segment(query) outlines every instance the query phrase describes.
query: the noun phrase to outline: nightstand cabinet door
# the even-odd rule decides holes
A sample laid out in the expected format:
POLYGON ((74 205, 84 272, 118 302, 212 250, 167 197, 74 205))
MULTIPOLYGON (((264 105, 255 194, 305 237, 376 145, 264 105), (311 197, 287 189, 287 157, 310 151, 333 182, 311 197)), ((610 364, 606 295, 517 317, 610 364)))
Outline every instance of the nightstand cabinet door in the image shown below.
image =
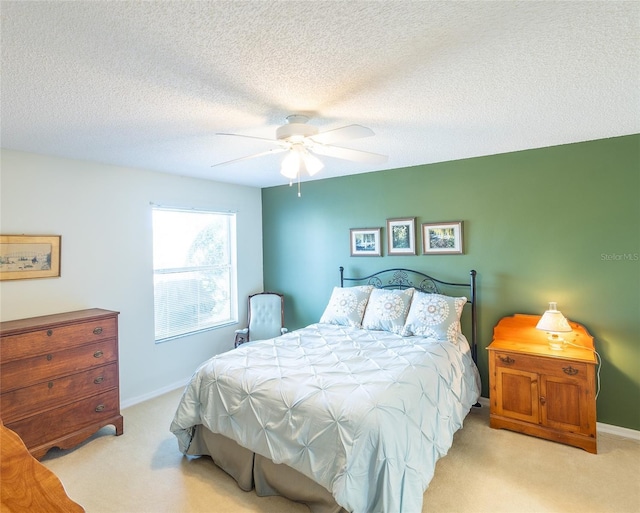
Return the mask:
POLYGON ((524 421, 538 423, 540 417, 538 405, 539 405, 538 376, 536 373, 505 367, 498 364, 495 367, 495 377, 496 383, 495 392, 496 396, 495 407, 495 413, 524 421))
POLYGON ((541 381, 541 390, 540 401, 542 405, 541 411, 542 415, 541 420, 543 425, 562 430, 581 433, 589 435, 592 429, 589 422, 588 407, 589 402, 587 380, 582 380, 567 378, 560 378, 553 376, 542 376, 541 381))

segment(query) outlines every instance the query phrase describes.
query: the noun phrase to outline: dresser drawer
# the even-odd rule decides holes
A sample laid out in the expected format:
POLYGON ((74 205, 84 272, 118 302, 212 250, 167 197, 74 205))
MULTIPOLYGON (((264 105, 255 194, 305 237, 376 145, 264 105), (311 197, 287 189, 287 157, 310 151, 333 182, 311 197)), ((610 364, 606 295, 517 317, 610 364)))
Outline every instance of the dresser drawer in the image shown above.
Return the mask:
POLYGON ((75 373, 108 363, 117 360, 117 341, 113 339, 64 350, 52 352, 35 357, 3 363, 0 369, 0 392, 4 394, 14 389, 28 386, 60 377, 68 374, 75 373))
POLYGON ((117 363, 114 362, 105 366, 93 368, 87 371, 44 382, 38 384, 4 393, 0 397, 0 411, 4 422, 9 423, 45 410, 51 409, 87 396, 95 395, 109 389, 118 387, 118 372, 117 363))
POLYGON ((15 431, 22 439, 27 447, 30 448, 50 442, 90 425, 105 422, 110 418, 119 414, 119 394, 117 388, 91 397, 54 409, 11 423, 6 423, 7 427, 15 431))
POLYGON ((58 350, 77 346, 93 342, 117 337, 117 321, 115 316, 101 319, 68 325, 59 326, 53 325, 38 330, 2 336, 0 340, 0 362, 5 362, 17 359, 49 353, 53 350, 58 350))
POLYGON ((558 358, 550 358, 536 357, 513 353, 498 351, 493 352, 494 363, 496 367, 508 368, 565 378, 571 378, 581 380, 586 380, 589 366, 583 363, 565 360, 558 358))

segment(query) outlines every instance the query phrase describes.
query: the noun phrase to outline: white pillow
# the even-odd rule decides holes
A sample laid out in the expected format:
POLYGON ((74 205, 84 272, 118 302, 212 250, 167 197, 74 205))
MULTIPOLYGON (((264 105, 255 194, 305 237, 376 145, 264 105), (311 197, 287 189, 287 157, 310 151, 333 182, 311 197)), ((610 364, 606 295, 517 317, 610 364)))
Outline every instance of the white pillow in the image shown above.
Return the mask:
POLYGON ((370 294, 374 287, 372 286, 356 286, 346 288, 334 287, 330 300, 319 322, 324 323, 360 327, 370 294))
POLYGON ((451 297, 439 294, 424 293, 418 291, 414 295, 402 334, 406 336, 415 335, 434 338, 443 341, 457 343, 458 334, 461 332, 460 319, 464 305, 467 301, 467 297, 451 297))
POLYGON ((397 334, 401 334, 403 330, 411 302, 412 297, 415 289, 411 288, 402 290, 396 289, 391 290, 379 289, 374 289, 371 293, 365 312, 362 327, 365 329, 389 331, 397 334))

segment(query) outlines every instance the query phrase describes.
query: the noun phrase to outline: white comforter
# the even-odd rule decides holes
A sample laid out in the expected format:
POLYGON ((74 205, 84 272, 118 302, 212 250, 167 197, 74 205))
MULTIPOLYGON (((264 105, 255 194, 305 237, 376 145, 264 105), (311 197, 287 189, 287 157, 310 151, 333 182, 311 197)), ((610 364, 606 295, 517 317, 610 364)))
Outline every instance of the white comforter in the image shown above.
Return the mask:
POLYGON ((196 425, 201 424, 278 463, 284 463, 313 479, 331 491, 337 503, 349 511, 361 513, 381 512, 400 513, 421 511, 423 494, 433 476, 436 462, 451 446, 454 432, 460 428, 466 415, 479 396, 479 376, 466 340, 461 334, 457 345, 418 337, 403 337, 391 333, 325 324, 314 324, 274 339, 241 345, 238 349, 212 357, 198 369, 187 386, 171 425, 182 452, 187 452, 196 425))

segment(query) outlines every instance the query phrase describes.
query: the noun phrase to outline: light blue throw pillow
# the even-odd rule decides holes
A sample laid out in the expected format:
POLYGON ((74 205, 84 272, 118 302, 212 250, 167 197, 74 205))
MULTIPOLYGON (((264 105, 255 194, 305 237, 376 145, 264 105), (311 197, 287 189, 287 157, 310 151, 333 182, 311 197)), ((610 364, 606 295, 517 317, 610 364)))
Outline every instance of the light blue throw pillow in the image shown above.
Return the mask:
POLYGON ((360 327, 362 326, 362 320, 373 286, 357 286, 344 288, 338 287, 334 288, 328 304, 319 322, 324 323, 360 327))
POLYGON ((464 305, 467 301, 467 297, 452 297, 438 294, 415 292, 402 334, 406 336, 415 335, 434 338, 441 341, 447 341, 457 344, 458 335, 461 331, 460 319, 464 305))
POLYGON ((365 312, 362 327, 371 330, 380 330, 387 331, 398 334, 402 333, 410 306, 414 290, 412 287, 404 290, 395 289, 391 290, 379 289, 374 289, 371 293, 365 312))

